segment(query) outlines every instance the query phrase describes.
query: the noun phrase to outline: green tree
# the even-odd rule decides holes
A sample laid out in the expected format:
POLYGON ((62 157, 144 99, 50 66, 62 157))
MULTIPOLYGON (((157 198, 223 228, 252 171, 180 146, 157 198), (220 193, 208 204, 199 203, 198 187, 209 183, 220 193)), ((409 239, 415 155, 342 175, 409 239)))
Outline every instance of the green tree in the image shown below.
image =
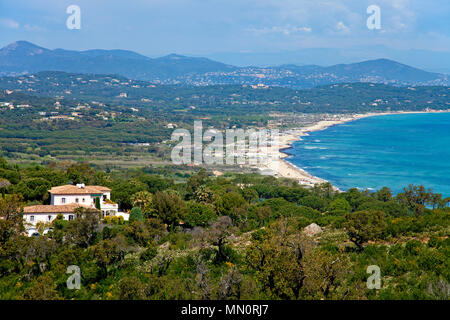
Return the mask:
POLYGON ((410 184, 407 188, 403 188, 403 192, 398 194, 396 198, 401 204, 406 206, 410 208, 410 210, 418 216, 423 214, 426 204, 431 200, 433 193, 429 188, 428 192, 423 185, 418 185, 420 186, 410 184))
POLYGON ((249 204, 253 203, 257 201, 259 196, 257 192, 254 188, 245 188, 241 190, 241 192, 244 198, 249 204))
POLYGON ((76 219, 68 223, 66 228, 67 232, 67 239, 73 243, 81 247, 86 248, 93 244, 95 242, 97 235, 99 231, 100 221, 100 214, 99 210, 80 207, 80 208, 75 209, 76 219))
POLYGON ((5 197, 5 193, 6 193, 8 189, 11 184, 7 179, 1 178, 0 179, 0 191, 2 195, 3 199, 5 197))
POLYGON ((111 195, 112 195, 112 200, 116 202, 120 205, 122 209, 130 209, 134 206, 132 202, 132 196, 137 193, 141 191, 148 191, 148 186, 142 182, 136 179, 132 179, 130 180, 116 180, 113 184, 111 195))
POLYGON ((356 211, 362 204, 368 201, 373 200, 373 198, 369 197, 361 192, 356 188, 351 188, 345 193, 343 195, 347 201, 350 205, 352 211, 356 211))
POLYGON ((102 276, 103 278, 107 277, 108 273, 108 267, 124 259, 126 250, 126 242, 123 235, 119 235, 113 239, 108 239, 100 241, 99 243, 92 247, 93 256, 96 263, 102 272, 102 276))
POLYGON ((260 227, 261 226, 268 222, 270 220, 271 214, 271 208, 268 206, 262 206, 256 208, 256 212, 255 212, 259 222, 260 227))
POLYGON ((10 191, 14 193, 18 193, 22 194, 25 200, 41 200, 46 199, 47 193, 51 186, 49 181, 43 178, 27 178, 22 180, 16 185, 10 187, 10 191))
POLYGON ((123 232, 124 235, 130 240, 129 242, 135 243, 144 246, 148 245, 148 243, 152 241, 152 234, 148 227, 149 226, 140 220, 134 220, 124 227, 123 232))
POLYGON ((204 204, 193 202, 188 202, 186 214, 184 221, 187 226, 191 227, 200 226, 204 226, 202 227, 208 226, 211 221, 217 218, 217 214, 216 214, 212 205, 208 204, 204 204))
POLYGON ((147 215, 149 215, 150 214, 152 210, 152 206, 153 196, 150 192, 146 191, 141 191, 132 195, 130 199, 133 206, 138 207, 147 215))
POLYGON ((89 164, 85 163, 79 163, 77 164, 73 164, 68 167, 66 173, 67 171, 67 176, 70 181, 74 184, 84 183, 87 184, 93 184, 96 182, 95 179, 96 174, 95 171, 89 164))
POLYGON ((146 174, 144 175, 140 175, 137 177, 139 181, 147 185, 147 188, 149 192, 153 194, 157 192, 157 191, 161 191, 165 190, 169 188, 173 185, 173 181, 171 179, 167 179, 159 176, 159 175, 150 174, 146 174))
POLYGON ((289 225, 285 219, 275 222, 268 234, 261 240, 256 240, 246 249, 246 261, 248 268, 254 272, 258 282, 262 287, 263 293, 270 299, 298 299, 304 286, 305 277, 303 261, 309 245, 305 238, 294 231, 293 227, 289 225))
POLYGON ((429 198, 427 202, 427 204, 431 205, 433 209, 433 210, 438 207, 439 207, 442 202, 442 194, 432 193, 429 198))
POLYGON ((25 230, 23 224, 23 212, 21 208, 21 203, 22 197, 18 195, 11 195, 4 198, 0 198, 0 250, 12 236, 18 235, 25 230))
POLYGON ((222 215, 227 215, 231 217, 233 221, 237 221, 239 217, 237 216, 236 211, 237 208, 246 208, 248 205, 244 198, 237 192, 232 191, 226 193, 221 197, 217 200, 216 205, 218 213, 222 215))
POLYGON ((208 188, 203 185, 201 185, 195 190, 194 195, 194 200, 200 203, 212 203, 213 201, 213 197, 214 195, 212 191, 208 188))
POLYGON ((334 200, 329 204, 329 210, 331 214, 340 215, 344 215, 350 212, 351 211, 351 207, 347 200, 346 200, 343 198, 338 198, 334 200))
POLYGON ((380 201, 387 202, 391 200, 392 200, 392 194, 391 190, 387 187, 383 187, 383 188, 377 191, 376 194, 376 199, 380 201))
POLYGON ((179 222, 184 216, 185 204, 179 196, 175 194, 171 194, 164 192, 158 192, 154 195, 153 208, 158 218, 159 218, 173 229, 175 224, 179 222))
POLYGON ((141 208, 137 207, 133 207, 130 212, 129 218, 129 222, 131 223, 134 221, 143 221, 144 219, 143 214, 141 208))
POLYGON ((205 184, 208 180, 208 176, 205 169, 203 167, 199 172, 191 176, 187 181, 186 186, 186 190, 190 198, 191 197, 192 197, 200 186, 205 184))
POLYGON ((327 182, 326 183, 318 184, 314 185, 314 186, 312 189, 312 193, 317 196, 329 199, 335 194, 335 190, 331 183, 327 182))
POLYGON ((347 222, 346 220, 345 227, 349 237, 352 242, 354 242, 359 249, 362 249, 362 245, 369 240, 373 240, 380 239, 383 235, 386 229, 387 225, 385 221, 385 213, 381 211, 371 210, 365 210, 351 213, 346 216, 347 222))
POLYGON ((303 263, 305 278, 305 288, 307 292, 308 298, 319 299, 344 299, 348 294, 348 289, 344 282, 351 269, 349 257, 343 254, 336 254, 326 250, 320 249, 315 249, 309 251, 305 256, 303 263))
POLYGON ((327 209, 328 201, 318 196, 312 195, 301 198, 299 201, 300 204, 320 211, 323 212, 327 209))

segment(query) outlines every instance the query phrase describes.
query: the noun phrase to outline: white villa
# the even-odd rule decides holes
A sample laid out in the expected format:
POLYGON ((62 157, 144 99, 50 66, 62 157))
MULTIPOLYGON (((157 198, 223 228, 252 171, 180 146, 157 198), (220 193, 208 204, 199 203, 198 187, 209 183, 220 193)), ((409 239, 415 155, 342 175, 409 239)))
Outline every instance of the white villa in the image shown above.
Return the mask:
POLYGON ((65 220, 73 220, 75 216, 74 210, 80 207, 95 208, 96 198, 99 198, 101 212, 103 217, 108 216, 115 216, 118 212, 118 205, 110 200, 111 189, 101 186, 87 186, 83 184, 76 185, 67 185, 50 188, 49 192, 51 196, 50 205, 37 205, 25 207, 23 216, 25 224, 30 226, 35 227, 38 222, 52 222, 61 213, 65 220))

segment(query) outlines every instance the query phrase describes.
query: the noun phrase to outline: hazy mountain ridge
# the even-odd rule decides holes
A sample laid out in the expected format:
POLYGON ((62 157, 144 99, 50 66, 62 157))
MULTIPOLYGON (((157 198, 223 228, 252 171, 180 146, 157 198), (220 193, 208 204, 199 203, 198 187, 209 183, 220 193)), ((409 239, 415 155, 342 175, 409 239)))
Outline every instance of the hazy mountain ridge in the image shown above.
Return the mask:
POLYGON ((311 65, 307 66, 285 65, 273 67, 238 67, 211 60, 206 58, 190 57, 173 54, 158 58, 150 58, 131 51, 123 50, 99 50, 75 51, 59 49, 52 50, 46 49, 25 41, 18 41, 0 49, 0 75, 13 76, 36 73, 42 71, 60 71, 72 73, 117 74, 131 79, 142 80, 165 84, 204 85, 229 84, 246 84, 250 85, 259 84, 273 86, 283 86, 295 88, 308 88, 336 83, 357 82, 366 82, 381 83, 399 86, 420 85, 449 85, 448 75, 428 72, 386 59, 372 60, 349 64, 342 64, 326 67, 311 65))
POLYGON ((122 50, 90 50, 80 52, 60 49, 52 50, 45 49, 25 41, 19 41, 0 49, 0 75, 17 75, 34 73, 42 71, 57 71, 83 73, 112 74, 119 74, 130 78, 154 81, 171 78, 184 74, 199 72, 207 72, 230 69, 230 66, 204 58, 194 58, 171 55, 164 57, 152 59, 130 51, 122 50))

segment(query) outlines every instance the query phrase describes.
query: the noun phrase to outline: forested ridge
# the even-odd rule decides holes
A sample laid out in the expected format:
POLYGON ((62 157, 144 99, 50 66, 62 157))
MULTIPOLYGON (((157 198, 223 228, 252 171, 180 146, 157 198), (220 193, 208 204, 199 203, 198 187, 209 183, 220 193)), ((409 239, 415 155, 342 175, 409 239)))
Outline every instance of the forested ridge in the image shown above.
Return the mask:
POLYGON ((87 101, 94 100, 128 106, 139 106, 166 111, 183 111, 199 115, 215 115, 220 114, 235 115, 244 112, 252 114, 274 111, 318 113, 344 113, 395 110, 422 110, 428 107, 436 109, 449 107, 448 96, 449 86, 428 86, 398 87, 367 82, 347 83, 340 83, 300 90, 276 86, 240 85, 214 85, 206 86, 164 85, 143 81, 133 80, 117 75, 102 75, 46 71, 26 76, 0 78, 0 89, 9 90, 35 96, 56 97, 70 100, 83 99, 87 101))

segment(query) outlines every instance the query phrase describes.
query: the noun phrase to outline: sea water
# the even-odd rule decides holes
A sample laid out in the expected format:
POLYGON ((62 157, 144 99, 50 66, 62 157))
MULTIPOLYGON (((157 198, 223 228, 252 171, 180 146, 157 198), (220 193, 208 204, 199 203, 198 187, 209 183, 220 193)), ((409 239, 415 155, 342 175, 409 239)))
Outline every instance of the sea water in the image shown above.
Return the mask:
POLYGON ((377 190, 387 185, 393 192, 397 193, 410 184, 422 185, 446 196, 450 196, 450 113, 424 113, 422 114, 400 114, 370 117, 330 127, 321 131, 311 132, 300 141, 295 142, 287 152, 291 155, 287 160, 293 164, 304 169, 313 175, 327 180, 342 190, 347 190, 354 187, 362 189, 377 190))

